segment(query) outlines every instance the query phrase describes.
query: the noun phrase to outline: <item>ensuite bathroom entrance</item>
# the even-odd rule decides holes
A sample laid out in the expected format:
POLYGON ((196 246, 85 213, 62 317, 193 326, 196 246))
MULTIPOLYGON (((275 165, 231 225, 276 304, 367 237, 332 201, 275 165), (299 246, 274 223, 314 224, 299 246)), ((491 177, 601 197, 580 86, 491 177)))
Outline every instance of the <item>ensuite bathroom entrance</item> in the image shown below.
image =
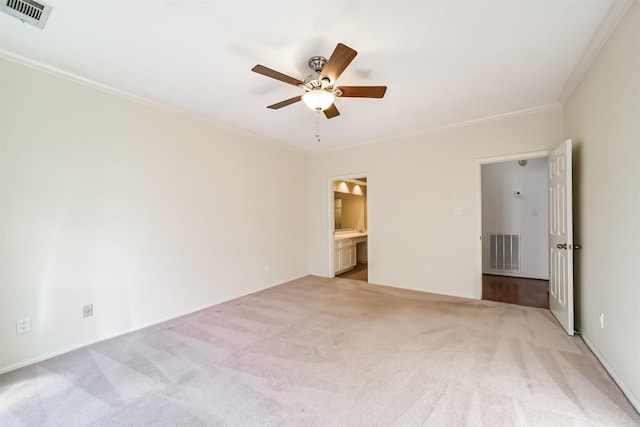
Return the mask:
POLYGON ((354 280, 368 281, 368 228, 367 177, 362 177, 336 179, 332 181, 332 207, 333 229, 331 235, 333 243, 333 272, 336 277, 346 278, 354 280))

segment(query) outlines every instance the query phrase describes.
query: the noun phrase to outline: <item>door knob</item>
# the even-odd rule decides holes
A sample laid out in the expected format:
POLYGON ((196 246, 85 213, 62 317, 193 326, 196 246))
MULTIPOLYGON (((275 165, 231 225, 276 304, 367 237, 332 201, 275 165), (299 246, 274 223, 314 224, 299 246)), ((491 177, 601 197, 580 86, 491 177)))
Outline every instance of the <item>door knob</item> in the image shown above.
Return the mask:
POLYGON ((562 244, 558 243, 556 247, 559 249, 567 249, 567 245, 566 243, 562 244))

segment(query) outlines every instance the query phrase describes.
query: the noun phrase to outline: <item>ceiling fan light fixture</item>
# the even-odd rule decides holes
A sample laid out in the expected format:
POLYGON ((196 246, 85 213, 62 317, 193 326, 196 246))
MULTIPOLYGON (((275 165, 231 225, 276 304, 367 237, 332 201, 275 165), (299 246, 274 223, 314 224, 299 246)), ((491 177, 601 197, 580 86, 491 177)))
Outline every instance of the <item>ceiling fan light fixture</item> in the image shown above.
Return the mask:
POLYGON ((333 103, 335 99, 333 93, 322 90, 312 90, 304 94, 302 98, 304 103, 311 109, 315 111, 323 111, 330 107, 333 103))
MULTIPOLYGON (((301 80, 292 77, 259 64, 253 67, 251 71, 297 87, 306 92, 301 95, 267 106, 267 108, 274 110, 302 101, 312 110, 318 113, 322 111, 327 119, 334 118, 341 115, 334 102, 338 97, 351 98, 382 98, 386 92, 387 86, 336 86, 336 82, 342 73, 357 55, 355 50, 339 42, 328 60, 320 56, 315 56, 309 59, 308 64, 314 73, 301 80)), ((23 1, 36 1, 34 0, 19 0, 23 1)))

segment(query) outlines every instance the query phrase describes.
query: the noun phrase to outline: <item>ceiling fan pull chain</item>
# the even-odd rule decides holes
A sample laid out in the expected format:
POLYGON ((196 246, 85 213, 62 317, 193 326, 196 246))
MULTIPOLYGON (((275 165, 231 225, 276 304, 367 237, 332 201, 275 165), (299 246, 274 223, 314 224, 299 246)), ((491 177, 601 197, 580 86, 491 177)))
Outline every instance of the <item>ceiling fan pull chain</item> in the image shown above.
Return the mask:
POLYGON ((316 132, 315 136, 317 140, 318 144, 321 140, 320 139, 319 125, 320 121, 320 111, 317 111, 316 120, 316 132))

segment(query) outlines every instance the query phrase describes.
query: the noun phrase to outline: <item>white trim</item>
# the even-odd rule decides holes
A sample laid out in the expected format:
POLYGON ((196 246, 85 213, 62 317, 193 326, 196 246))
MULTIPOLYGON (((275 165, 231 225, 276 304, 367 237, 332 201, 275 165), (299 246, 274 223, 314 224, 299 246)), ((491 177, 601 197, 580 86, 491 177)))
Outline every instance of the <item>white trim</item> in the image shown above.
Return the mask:
POLYGON ((591 39, 562 90, 559 97, 559 101, 563 106, 567 102, 577 87, 595 59, 627 12, 633 3, 633 0, 615 0, 610 9, 591 39))
POLYGON ((526 275, 526 276, 520 273, 516 272, 510 272, 506 273, 502 272, 488 272, 483 274, 498 276, 515 277, 519 277, 527 279, 538 280, 549 280, 548 276, 531 275, 526 275))
POLYGON ((72 82, 138 103, 148 107, 152 108, 218 127, 224 130, 238 134, 247 137, 256 137, 264 139, 268 143, 298 154, 306 154, 306 151, 298 147, 234 125, 186 110, 151 100, 113 87, 43 63, 0 49, 0 59, 4 59, 72 82))
POLYGON ((324 149, 321 148, 313 151, 309 151, 308 155, 323 154, 363 146, 387 142, 405 138, 418 137, 431 134, 445 132, 456 129, 517 117, 562 108, 560 103, 549 104, 511 112, 499 114, 491 116, 443 125, 412 132, 396 134, 386 137, 362 141, 351 144, 331 147, 324 149))
POLYGON ((588 337, 585 333, 580 336, 584 342, 618 386, 635 409, 640 413, 640 400, 627 385, 622 379, 593 342, 588 337))
POLYGON ((149 327, 182 317, 211 307, 220 304, 230 301, 268 289, 289 281, 308 276, 304 275, 288 280, 284 280, 283 282, 266 286, 234 297, 229 299, 206 305, 199 308, 187 311, 180 314, 175 314, 144 323, 131 328, 125 329, 93 339, 84 342, 61 350, 42 354, 32 357, 9 363, 0 367, 0 375, 11 371, 56 357, 94 344, 114 338, 149 327))
POLYGON ((154 101, 136 95, 93 80, 82 77, 78 75, 53 66, 48 65, 2 49, 0 49, 0 58, 14 62, 24 66, 62 78, 95 89, 152 107, 179 114, 187 115, 200 120, 208 121, 207 118, 173 107, 154 101))
POLYGON ((210 306, 204 306, 193 310, 172 316, 165 317, 130 328, 121 330, 116 332, 83 342, 79 344, 56 351, 42 354, 5 365, 0 367, 0 375, 24 367, 53 358, 91 345, 114 338, 152 326, 190 314, 204 309, 210 306))
POLYGON ((263 138, 273 144, 299 154, 307 155, 322 154, 367 145, 392 141, 399 139, 419 136, 449 131, 456 129, 540 112, 561 108, 561 103, 554 103, 470 120, 443 125, 412 132, 397 134, 382 138, 365 140, 351 144, 331 147, 325 149, 311 150, 306 150, 291 144, 286 143, 225 122, 220 121, 182 109, 148 99, 78 75, 11 52, 0 48, 0 57, 27 67, 53 75, 86 86, 148 106, 210 124, 248 136, 257 136, 263 138))
MULTIPOLYGON (((429 294, 437 296, 442 296, 451 297, 469 300, 474 300, 475 298, 471 297, 467 294, 451 292, 445 290, 431 289, 418 288, 402 286, 393 285, 381 283, 376 283, 369 281, 369 285, 388 287, 386 288, 395 289, 406 290, 416 292, 423 294, 429 294)), ((495 301, 490 301, 498 304, 502 304, 502 303, 495 301)))
POLYGON ((548 157, 550 150, 539 151, 513 154, 483 158, 479 158, 475 160, 475 181, 476 186, 475 195, 475 213, 477 211, 475 229, 475 238, 476 243, 475 248, 476 261, 475 298, 479 300, 482 299, 482 272, 483 270, 482 259, 482 182, 481 173, 482 165, 506 162, 523 159, 530 159, 548 157))

